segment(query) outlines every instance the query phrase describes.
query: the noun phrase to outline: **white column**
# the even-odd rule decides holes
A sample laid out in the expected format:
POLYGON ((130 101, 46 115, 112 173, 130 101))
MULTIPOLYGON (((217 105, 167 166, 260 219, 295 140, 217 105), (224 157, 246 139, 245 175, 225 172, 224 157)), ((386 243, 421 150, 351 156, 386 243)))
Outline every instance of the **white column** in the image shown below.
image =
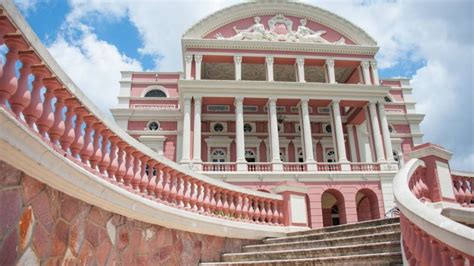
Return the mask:
POLYGON ((377 161, 377 162, 381 162, 385 161, 383 150, 382 136, 381 136, 378 117, 377 115, 376 104, 375 102, 369 102, 369 110, 371 121, 373 136, 374 142, 377 161))
POLYGON ((353 162, 357 162, 357 153, 355 141, 354 132, 354 125, 348 124, 346 128, 347 128, 349 145, 350 147, 351 157, 351 161, 353 162))
POLYGON ((245 150, 244 129, 243 106, 243 97, 236 97, 234 102, 235 108, 235 120, 236 142, 236 153, 237 171, 247 171, 247 166, 245 158, 245 150))
POLYGON ((314 155, 312 139, 311 124, 309 115, 308 100, 309 99, 302 99, 300 102, 301 113, 302 119, 301 133, 303 134, 304 143, 305 161, 306 162, 308 171, 313 171, 317 169, 314 158, 314 155))
POLYGON ((193 163, 194 163, 197 170, 201 170, 201 162, 202 164, 201 155, 201 111, 202 101, 200 96, 195 96, 194 99, 194 132, 193 141, 194 145, 193 152, 193 163))
POLYGON ((368 85, 372 84, 371 83, 369 68, 369 62, 367 61, 362 61, 361 64, 362 71, 364 82, 364 84, 368 85))
POLYGON ((304 58, 297 58, 296 61, 297 65, 298 77, 298 81, 301 82, 305 82, 304 61, 305 62, 304 58))
POLYGON ((189 54, 185 55, 185 79, 188 80, 192 79, 191 75, 192 63, 193 59, 193 55, 189 54))
POLYGON ((371 71, 373 79, 374 85, 379 85, 379 79, 377 67, 377 62, 375 61, 370 61, 371 71))
POLYGON ((394 161, 392 144, 390 136, 389 127, 385 111, 384 104, 383 102, 379 102, 378 105, 378 111, 382 130, 384 147, 385 149, 385 153, 387 161, 393 162, 394 161))
POLYGON ((335 74, 335 61, 331 59, 327 59, 329 60, 326 60, 326 67, 328 78, 328 83, 334 84, 336 83, 335 74))
POLYGON ((266 63, 267 77, 267 81, 274 81, 273 65, 274 59, 273 57, 266 57, 266 63))
POLYGON ((270 121, 270 127, 271 147, 272 157, 273 171, 282 171, 283 169, 282 160, 281 162, 280 153, 279 138, 278 127, 277 114, 276 103, 277 99, 275 98, 270 98, 268 104, 269 115, 270 121))
POLYGON ((235 72, 235 80, 241 80, 242 66, 242 56, 234 56, 235 72))
POLYGON ((190 121, 191 103, 191 97, 186 96, 184 99, 184 103, 183 112, 184 113, 183 120, 183 149, 181 163, 185 163, 186 164, 190 162, 190 129, 191 125, 190 121))
POLYGON ((346 154, 344 138, 343 131, 342 120, 340 112, 340 109, 339 100, 333 100, 332 105, 332 107, 334 122, 336 137, 337 146, 338 158, 340 163, 344 163, 348 162, 346 154))
POLYGON ((194 56, 195 64, 195 78, 196 80, 200 80, 201 78, 201 69, 202 55, 196 55, 194 56))

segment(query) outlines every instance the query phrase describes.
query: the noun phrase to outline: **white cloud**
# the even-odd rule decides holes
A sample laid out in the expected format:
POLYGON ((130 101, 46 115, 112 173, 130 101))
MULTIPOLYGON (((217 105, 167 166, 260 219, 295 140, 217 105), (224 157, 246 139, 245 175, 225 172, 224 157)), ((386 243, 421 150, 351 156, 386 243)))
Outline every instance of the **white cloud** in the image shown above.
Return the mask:
POLYGON ((26 14, 31 11, 34 11, 38 5, 38 4, 47 2, 50 0, 43 0, 41 3, 41 0, 14 0, 15 3, 18 8, 26 14))
POLYGON ((119 90, 120 70, 141 70, 142 68, 139 62, 120 53, 116 47, 102 40, 99 40, 95 34, 85 30, 78 38, 71 40, 61 35, 49 46, 49 50, 53 56, 65 71, 92 101, 105 112, 109 114, 109 108, 116 104, 119 90))
MULTIPOLYGON (((340 1, 307 1, 331 11, 351 21, 368 32, 378 42, 380 49, 378 56, 379 68, 399 67, 416 62, 424 62, 422 66, 414 73, 412 82, 418 110, 427 115, 421 129, 425 135, 424 140, 443 145, 456 154, 453 163, 455 168, 474 170, 474 149, 473 138, 474 134, 473 83, 474 42, 473 15, 473 3, 468 0, 440 1, 384 1, 380 0, 366 1, 338 0, 340 1)), ((112 20, 126 17, 137 29, 144 44, 137 49, 143 54, 153 56, 158 71, 182 70, 182 60, 180 38, 186 29, 209 14, 233 3, 226 1, 199 2, 195 1, 114 1, 112 5, 109 1, 91 0, 71 0, 72 10, 67 18, 68 26, 80 25, 89 21, 112 20)), ((89 32, 90 37, 82 37, 75 43, 60 37, 52 46, 54 54, 70 74, 88 94, 94 100, 94 93, 101 95, 108 108, 117 93, 119 71, 128 68, 141 68, 139 63, 121 54, 115 47, 100 40, 94 34, 89 32), (104 54, 92 52, 110 50, 104 54), (91 70, 95 67, 99 67, 100 72, 91 70)))

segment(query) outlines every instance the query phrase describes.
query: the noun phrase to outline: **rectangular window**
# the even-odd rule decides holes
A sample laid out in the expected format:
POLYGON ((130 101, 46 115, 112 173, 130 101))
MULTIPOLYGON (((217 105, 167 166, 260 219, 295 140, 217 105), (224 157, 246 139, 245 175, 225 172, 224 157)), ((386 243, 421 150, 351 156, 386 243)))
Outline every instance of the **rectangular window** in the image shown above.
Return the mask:
POLYGON ((212 112, 229 112, 230 110, 230 109, 229 105, 207 105, 207 111, 212 112))
POLYGON ((318 107, 318 113, 328 113, 330 112, 330 108, 328 107, 318 107))
POLYGON ((253 106, 248 105, 244 105, 243 107, 243 111, 247 113, 254 113, 258 112, 258 106, 255 106, 251 105, 253 106))

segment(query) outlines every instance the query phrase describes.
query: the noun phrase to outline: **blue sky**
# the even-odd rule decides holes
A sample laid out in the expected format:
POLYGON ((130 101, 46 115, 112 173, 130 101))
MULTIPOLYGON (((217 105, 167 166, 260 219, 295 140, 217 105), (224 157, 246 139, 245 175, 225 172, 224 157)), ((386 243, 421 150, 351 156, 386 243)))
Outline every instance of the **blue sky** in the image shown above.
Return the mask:
MULTIPOLYGON (((378 64, 381 77, 411 77, 418 111, 427 115, 422 125, 425 140, 443 145, 455 153, 453 164, 456 169, 474 170, 474 99, 473 88, 474 36, 473 1, 467 0, 424 1, 392 0, 359 0, 313 1, 304 1, 331 11, 347 19, 367 31, 379 44, 378 64)), ((64 1, 42 0, 15 0, 18 6, 34 30, 66 72, 95 103, 105 111, 116 103, 120 76, 119 70, 139 70, 182 71, 180 38, 186 29, 209 14, 240 1, 197 1, 183 0, 179 1, 123 0, 74 0, 64 1)))

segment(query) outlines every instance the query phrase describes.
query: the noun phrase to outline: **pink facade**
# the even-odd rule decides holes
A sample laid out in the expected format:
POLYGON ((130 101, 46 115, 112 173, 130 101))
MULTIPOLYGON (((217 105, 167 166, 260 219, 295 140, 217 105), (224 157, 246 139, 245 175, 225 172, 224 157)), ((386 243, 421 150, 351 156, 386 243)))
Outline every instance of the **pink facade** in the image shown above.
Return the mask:
POLYGON ((311 189, 308 195, 308 218, 312 227, 380 218, 394 203, 381 195, 392 192, 381 192, 381 180, 367 181, 361 177, 367 174, 372 175, 382 172, 392 176, 403 162, 404 157, 422 138, 417 126, 421 120, 411 121, 404 116, 414 108, 406 105, 405 100, 410 93, 408 81, 401 79, 379 79, 375 57, 378 49, 367 38, 363 41, 354 35, 342 34, 329 25, 324 25, 311 19, 285 14, 254 14, 215 26, 197 25, 195 30, 205 32, 198 38, 190 35, 183 37, 183 73, 163 73, 129 72, 123 73, 123 82, 129 82, 129 92, 120 95, 130 97, 126 108, 111 109, 113 113, 130 112, 126 120, 127 130, 139 140, 146 139, 147 143, 170 159, 211 176, 256 189, 261 189, 246 181, 259 182, 259 177, 269 181, 278 172, 280 180, 292 180, 300 174, 313 173, 314 182, 302 182, 311 189), (355 176, 350 183, 337 178, 325 183, 329 175, 344 174, 355 176), (253 44, 264 39, 269 45, 263 49, 253 44), (368 53, 356 49, 363 43, 373 51, 368 53), (315 48, 328 44, 334 45, 324 51, 315 48), (195 43, 188 45, 188 39, 193 39, 195 43), (156 138, 156 144, 149 138, 156 138))

